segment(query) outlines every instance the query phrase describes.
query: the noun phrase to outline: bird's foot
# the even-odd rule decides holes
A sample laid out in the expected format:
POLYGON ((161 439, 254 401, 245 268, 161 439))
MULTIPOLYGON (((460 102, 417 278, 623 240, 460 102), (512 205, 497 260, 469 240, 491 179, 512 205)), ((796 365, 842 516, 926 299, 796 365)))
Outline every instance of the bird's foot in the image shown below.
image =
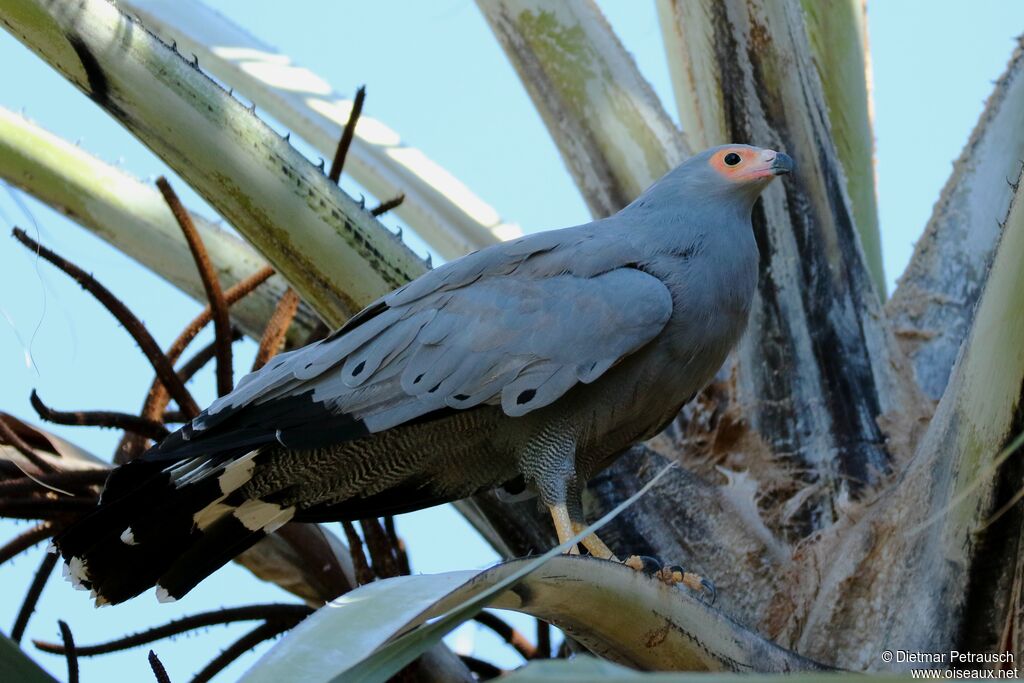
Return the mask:
POLYGON ((699 594, 701 600, 713 605, 717 596, 717 591, 713 582, 706 578, 694 573, 685 571, 680 565, 665 565, 656 559, 648 556, 633 555, 625 560, 624 564, 635 570, 654 577, 670 585, 680 584, 699 594))

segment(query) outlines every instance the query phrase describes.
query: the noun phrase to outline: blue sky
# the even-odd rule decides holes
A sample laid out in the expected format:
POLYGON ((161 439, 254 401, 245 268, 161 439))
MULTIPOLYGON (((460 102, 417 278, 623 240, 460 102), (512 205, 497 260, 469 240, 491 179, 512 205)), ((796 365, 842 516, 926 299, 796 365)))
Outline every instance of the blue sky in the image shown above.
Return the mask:
MULTIPOLYGON (((474 4, 461 0, 431 2, 344 2, 223 0, 209 3, 346 94, 365 82, 369 88, 365 112, 381 119, 496 207, 501 215, 531 231, 587 221, 588 214, 544 126, 474 4)), ((141 315, 157 338, 166 344, 198 310, 197 304, 67 220, 26 197, 0 187, 0 375, 0 408, 24 418, 35 418, 26 398, 33 387, 55 407, 137 410, 152 374, 132 342, 89 297, 46 264, 40 264, 5 235, 15 223, 95 274, 141 315)), ((878 188, 885 267, 891 290, 969 133, 1024 24, 1024 2, 891 0, 871 3, 869 14, 874 80, 878 188)), ((6 33, 0 33, 0 63, 7 65, 1 78, 0 106, 25 113, 45 127, 145 180, 169 172, 157 158, 6 33)), ((57 618, 67 619, 81 641, 114 636, 205 608, 292 599, 280 590, 253 580, 245 571, 231 566, 211 578, 179 605, 159 606, 148 594, 124 606, 94 612, 85 597, 58 580, 49 583, 28 636, 55 640, 57 618)), ((496 557, 452 510, 440 508, 402 517, 399 528, 409 543, 414 571, 431 572, 485 566, 496 557)), ((598 2, 674 118, 673 99, 653 3, 628 0, 598 2)), ((174 680, 183 680, 251 625, 211 630, 155 646, 174 680)), ((8 633, 25 587, 40 558, 38 549, 1 568, 0 629, 8 633)), ((146 647, 82 663, 85 679, 138 680, 144 670, 146 647)), ((107 458, 118 438, 114 433, 53 427, 54 431, 107 458)), ((518 660, 486 634, 468 626, 457 638, 466 647, 475 636, 479 654, 509 667, 518 660)), ((174 184, 192 207, 216 216, 179 181, 174 184)), ((62 659, 40 654, 39 659, 59 677, 65 676, 62 659)), ((213 397, 212 383, 205 377, 194 388, 201 403, 213 397)), ((252 345, 239 345, 239 369, 251 361, 252 345)), ((21 528, 0 522, 0 539, 21 528)), ((238 664, 222 680, 235 678, 245 668, 238 664)), ((345 188, 358 194, 358 187, 346 180, 345 188)))

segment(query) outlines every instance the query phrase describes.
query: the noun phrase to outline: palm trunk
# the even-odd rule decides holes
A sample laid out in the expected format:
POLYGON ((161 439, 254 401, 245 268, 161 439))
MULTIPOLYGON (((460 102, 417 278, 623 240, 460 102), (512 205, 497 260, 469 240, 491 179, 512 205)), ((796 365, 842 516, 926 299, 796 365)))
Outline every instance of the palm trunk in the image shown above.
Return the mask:
MULTIPOLYGON (((781 187, 769 190, 755 213, 754 227, 763 258, 758 297, 750 328, 733 360, 716 382, 651 446, 725 486, 682 474, 614 522, 605 534, 620 552, 648 552, 708 574, 719 583, 725 610, 810 656, 851 668, 879 668, 881 649, 997 649, 1020 617, 1019 547, 1021 523, 1012 510, 982 532, 983 522, 1018 490, 1022 472, 1009 463, 991 472, 991 458, 1022 428, 1017 328, 1021 321, 1016 262, 1022 250, 1008 234, 1017 217, 1005 211, 1019 175, 1020 144, 1014 58, 957 169, 889 313, 883 310, 863 243, 876 234, 872 175, 863 171, 870 124, 865 77, 851 74, 866 63, 862 33, 842 63, 826 68, 823 58, 844 59, 812 47, 839 28, 834 16, 806 15, 799 2, 727 2, 663 3, 661 13, 685 131, 696 148, 735 139, 779 148, 798 159, 798 172, 781 187), (951 385, 934 419, 926 394, 941 396, 954 354, 976 321, 959 366, 961 381, 951 385), (854 86, 831 95, 821 84, 825 74, 845 66, 854 86), (986 286, 986 270, 1004 223, 1008 230, 986 286), (934 516, 930 526, 908 541, 903 531, 934 516), (971 315, 985 286, 993 301, 971 315), (838 118, 852 98, 855 122, 838 118), (914 335, 925 320, 939 333, 914 335), (990 384, 984 400, 975 390, 990 384), (910 298, 924 289, 936 295, 910 298)), ((634 451, 590 484, 591 508, 602 511, 635 489, 659 455, 650 449, 634 451)), ((470 519, 518 552, 549 540, 536 514, 526 525, 503 522, 499 504, 487 499, 475 502, 470 519)))
POLYGON ((928 397, 936 401, 942 396, 962 342, 966 338, 995 247, 998 241, 1024 157, 1024 137, 1019 132, 1024 110, 1024 47, 1019 43, 1006 70, 997 83, 976 126, 943 190, 911 260, 887 306, 887 313, 907 357, 911 360, 917 382, 928 397))
POLYGON ((608 216, 623 207, 690 153, 682 137, 661 106, 650 87, 592 0, 547 3, 537 0, 479 0, 478 5, 510 59, 547 126, 593 216, 608 216))

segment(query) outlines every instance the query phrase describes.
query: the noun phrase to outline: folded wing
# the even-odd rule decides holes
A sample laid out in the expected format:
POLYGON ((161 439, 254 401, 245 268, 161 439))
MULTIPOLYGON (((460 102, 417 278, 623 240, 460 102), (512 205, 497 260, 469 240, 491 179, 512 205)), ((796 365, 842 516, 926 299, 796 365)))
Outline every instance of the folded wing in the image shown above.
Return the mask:
POLYGON ((515 418, 554 403, 577 383, 591 383, 621 359, 639 349, 660 333, 672 313, 672 299, 663 282, 623 260, 623 251, 605 250, 604 261, 595 258, 575 268, 555 252, 567 245, 549 239, 529 250, 515 243, 477 253, 432 272, 375 303, 327 340, 278 357, 262 370, 243 379, 234 392, 222 398, 153 453, 153 457, 184 457, 201 452, 247 449, 275 441, 289 447, 313 447, 381 431, 443 411, 470 409, 483 404, 500 405, 505 414, 515 418))

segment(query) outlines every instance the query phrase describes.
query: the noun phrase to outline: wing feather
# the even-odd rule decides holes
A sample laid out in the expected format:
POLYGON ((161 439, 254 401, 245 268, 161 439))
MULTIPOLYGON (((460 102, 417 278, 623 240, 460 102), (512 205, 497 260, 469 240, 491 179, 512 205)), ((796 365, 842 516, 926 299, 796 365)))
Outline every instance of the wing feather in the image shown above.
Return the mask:
POLYGON ((660 333, 672 313, 672 299, 663 282, 637 268, 628 245, 603 238, 590 227, 541 234, 475 253, 440 268, 384 297, 332 336, 308 347, 279 356, 262 370, 244 379, 235 391, 215 402, 188 427, 182 439, 192 442, 208 437, 220 444, 234 424, 245 423, 247 446, 256 438, 253 430, 262 426, 268 438, 289 443, 289 430, 318 431, 318 424, 334 424, 341 415, 375 433, 443 409, 468 409, 487 403, 497 405, 512 418, 553 404, 576 384, 593 382, 621 359, 643 347, 660 333), (270 416, 266 423, 253 426, 261 415, 270 416))

